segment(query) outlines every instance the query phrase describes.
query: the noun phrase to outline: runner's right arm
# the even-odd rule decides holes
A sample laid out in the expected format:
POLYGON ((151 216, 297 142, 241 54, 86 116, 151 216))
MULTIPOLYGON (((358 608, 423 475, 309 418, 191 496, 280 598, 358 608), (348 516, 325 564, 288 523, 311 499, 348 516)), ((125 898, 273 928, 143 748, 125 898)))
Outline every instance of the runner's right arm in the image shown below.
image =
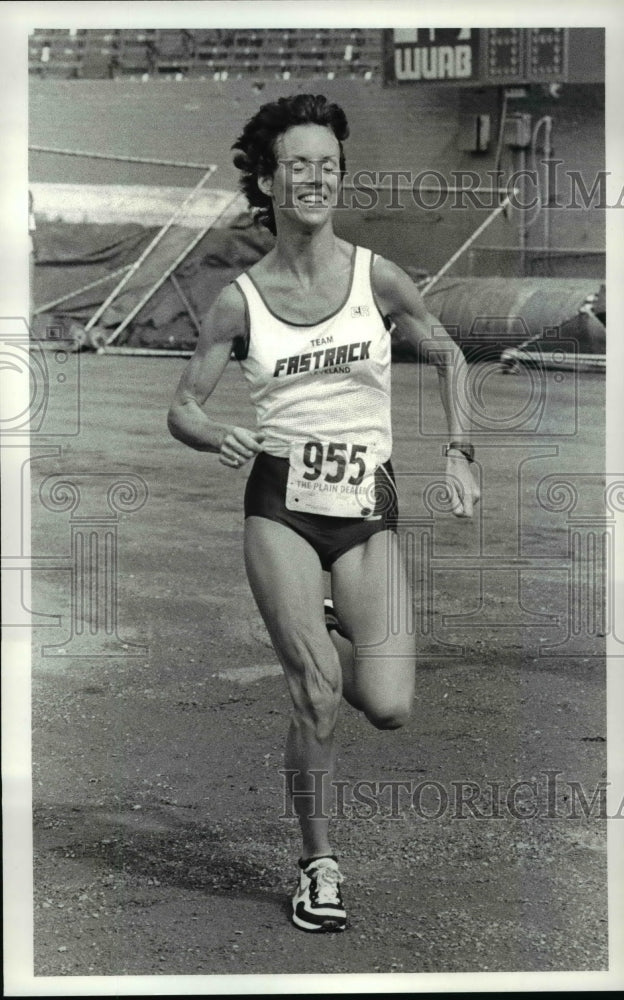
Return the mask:
POLYGON ((219 453, 221 463, 236 469, 262 450, 262 435, 243 427, 215 422, 204 410, 204 405, 214 390, 228 363, 234 339, 244 334, 245 326, 244 306, 239 289, 229 284, 220 294, 206 315, 195 351, 182 375, 168 414, 168 425, 171 435, 195 450, 219 453))

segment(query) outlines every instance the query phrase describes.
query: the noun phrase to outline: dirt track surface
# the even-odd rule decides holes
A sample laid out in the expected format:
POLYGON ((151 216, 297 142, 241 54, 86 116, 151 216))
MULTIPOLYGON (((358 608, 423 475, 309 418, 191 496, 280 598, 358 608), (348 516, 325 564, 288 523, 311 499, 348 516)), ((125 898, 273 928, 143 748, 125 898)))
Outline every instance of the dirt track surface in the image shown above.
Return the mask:
MULTIPOLYGON (((195 453, 168 437, 164 416, 184 361, 80 355, 70 361, 81 399, 54 387, 50 413, 68 428, 80 412, 80 433, 59 440, 61 454, 33 459, 33 553, 67 559, 70 552, 70 512, 43 507, 38 489, 49 475, 80 480, 91 518, 108 510, 102 483, 138 474, 148 487, 144 506, 117 515, 118 635, 99 636, 99 656, 81 656, 79 636, 71 643, 69 569, 38 573, 33 596, 34 611, 61 616, 61 625, 35 628, 33 693, 35 844, 35 973, 44 976, 600 970, 607 966, 606 823, 595 816, 570 815, 570 782, 580 782, 588 796, 605 775, 605 677, 599 637, 593 637, 574 655, 540 656, 540 647, 566 637, 567 613, 566 522, 535 503, 536 479, 558 470, 600 469, 603 379, 581 375, 583 416, 577 434, 561 439, 576 413, 574 376, 548 381, 549 400, 539 444, 557 443, 558 453, 526 463, 522 482, 497 448, 480 447, 485 499, 474 523, 435 516, 434 631, 420 642, 416 705, 411 723, 400 732, 377 732, 345 704, 339 724, 338 779, 347 782, 345 816, 334 821, 333 836, 344 873, 350 927, 342 936, 306 936, 289 925, 288 906, 299 848, 296 820, 280 817, 286 807, 280 770, 289 712, 289 697, 243 574, 241 508, 246 471, 230 474, 212 456, 195 453), (517 597, 514 572, 456 569, 456 556, 503 556, 518 539, 518 496, 526 570, 517 597), (409 788, 394 818, 387 792, 376 809, 348 799, 356 781, 405 781, 409 788), (480 814, 489 813, 483 794, 500 785, 500 818, 478 818, 456 796, 461 782, 479 785, 480 814), (537 783, 518 792, 515 811, 505 804, 507 791, 518 780, 537 783), (553 794, 558 816, 549 815, 547 771, 560 773, 553 794), (528 563, 535 553, 549 557, 541 570, 528 563), (58 656, 42 655, 41 645, 56 645, 58 656), (473 624, 446 619, 471 612, 473 624)), ((416 438, 419 387, 424 412, 440 412, 435 373, 414 364, 394 366, 395 465, 398 473, 440 467, 440 439, 416 438)), ((232 364, 213 398, 225 419, 250 420, 243 378, 232 364)), ((510 411, 526 390, 526 379, 492 374, 487 381, 489 405, 510 411)), ((403 516, 415 509, 418 480, 399 480, 403 516)))

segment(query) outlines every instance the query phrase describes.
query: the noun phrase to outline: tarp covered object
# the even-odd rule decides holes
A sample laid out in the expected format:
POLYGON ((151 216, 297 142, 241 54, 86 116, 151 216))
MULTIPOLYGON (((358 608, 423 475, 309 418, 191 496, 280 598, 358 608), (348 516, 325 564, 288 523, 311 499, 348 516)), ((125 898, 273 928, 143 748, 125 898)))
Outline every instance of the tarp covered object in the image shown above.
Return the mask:
MULTIPOLYGON (((452 278, 442 278, 426 298, 427 307, 462 345, 468 356, 500 355, 501 351, 533 337, 552 350, 559 347, 583 354, 605 354, 604 289, 596 278, 452 278), (595 300, 589 313, 584 308, 589 299, 595 300)), ((132 224, 73 224, 42 221, 36 233, 37 261, 35 281, 35 307, 137 260, 159 230, 132 224)), ((249 213, 241 213, 228 228, 211 228, 175 270, 174 274, 197 316, 203 315, 226 284, 259 259, 273 246, 273 238, 264 227, 256 225, 249 213)), ((193 349, 197 340, 197 330, 173 284, 168 279, 115 341, 115 346, 193 349)), ((183 227, 171 227, 164 245, 158 246, 96 323, 107 333, 112 333, 193 238, 197 231, 183 227)), ((35 336, 46 337, 45 326, 87 323, 118 281, 118 277, 56 307, 35 323, 35 336)), ((395 359, 414 359, 414 349, 399 339, 392 348, 395 359)))
POLYGON ((599 279, 578 277, 568 278, 529 277, 517 278, 494 276, 442 279, 426 298, 428 308, 461 344, 469 357, 483 357, 488 353, 499 354, 501 350, 535 337, 542 351, 560 349, 578 354, 604 354, 606 350, 606 311, 604 307, 604 290, 599 279))
MULTIPOLYGON (((43 222, 37 227, 34 307, 46 303, 135 261, 158 233, 158 229, 131 224, 87 225, 43 222)), ((201 316, 228 282, 263 256, 273 246, 273 239, 266 229, 255 224, 249 214, 243 213, 235 219, 229 228, 210 229, 175 270, 176 277, 195 312, 201 316)), ((136 346, 194 348, 197 338, 196 328, 172 284, 168 279, 135 317, 116 343, 136 346)), ((155 285, 167 266, 192 240, 196 231, 183 227, 173 227, 167 235, 166 254, 158 246, 146 259, 132 281, 132 291, 122 290, 98 321, 98 326, 112 332, 122 321, 142 295, 155 285)), ((67 328, 73 322, 86 323, 120 280, 119 276, 57 306, 41 316, 34 325, 36 336, 45 336, 44 328, 55 322, 67 328)))

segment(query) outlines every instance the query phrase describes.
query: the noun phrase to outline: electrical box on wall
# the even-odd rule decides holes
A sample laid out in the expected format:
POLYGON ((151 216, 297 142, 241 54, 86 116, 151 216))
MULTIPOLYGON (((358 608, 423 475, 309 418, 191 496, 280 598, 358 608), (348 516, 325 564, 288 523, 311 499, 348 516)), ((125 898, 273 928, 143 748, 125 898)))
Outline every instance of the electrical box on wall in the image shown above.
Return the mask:
POLYGON ((523 112, 515 112, 508 115, 505 124, 504 140, 506 145, 512 148, 526 148, 530 145, 531 139, 531 114, 523 112))
POLYGON ((462 151, 478 153, 487 151, 490 143, 490 114, 470 114, 464 116, 460 126, 459 147, 462 151))

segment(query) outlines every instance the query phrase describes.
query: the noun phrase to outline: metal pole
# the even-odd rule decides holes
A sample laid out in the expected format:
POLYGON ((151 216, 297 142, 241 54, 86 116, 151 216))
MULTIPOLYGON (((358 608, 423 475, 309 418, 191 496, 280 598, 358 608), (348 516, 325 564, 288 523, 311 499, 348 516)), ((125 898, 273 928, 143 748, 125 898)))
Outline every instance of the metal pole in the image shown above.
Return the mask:
POLYGON ((131 265, 124 265, 124 266, 104 276, 99 278, 80 288, 70 292, 50 302, 44 304, 38 307, 34 310, 33 315, 38 315, 49 310, 62 303, 114 278, 119 276, 129 269, 131 265))
POLYGON ((491 223, 500 213, 504 211, 510 201, 511 194, 508 194, 500 205, 490 213, 490 214, 484 221, 458 249, 440 269, 425 285, 421 291, 421 296, 427 294, 431 289, 465 251, 491 223))
MULTIPOLYGON (((548 164, 552 155, 552 118, 549 116, 545 116, 544 158, 546 165, 546 184, 549 185, 549 169, 548 164)), ((544 218, 544 244, 546 248, 550 249, 550 192, 547 187, 546 192, 544 218)))
MULTIPOLYGON (((519 254, 520 276, 525 277, 526 261, 526 256, 527 234, 525 201, 524 198, 519 206, 520 211, 519 218, 518 234, 519 244, 519 254)), ((524 148, 518 148, 519 174, 523 179, 525 175, 526 163, 526 154, 524 148)), ((523 183, 522 187, 523 193, 527 186, 523 183)))
POLYGON ((90 330, 127 283, 143 262, 171 227, 177 218, 208 180, 215 170, 211 167, 203 176, 187 197, 161 229, 139 257, 131 266, 120 282, 97 310, 85 326, 85 333, 90 330))
POLYGON ((177 161, 154 158, 148 158, 111 154, 55 148, 36 145, 28 145, 30 151, 86 158, 112 161, 175 167, 188 169, 209 170, 215 171, 218 167, 214 164, 203 164, 191 162, 177 161))
POLYGON ((186 295, 174 273, 171 273, 169 278, 181 301, 188 313, 198 334, 201 334, 201 324, 197 315, 190 301, 186 295))
POLYGON ((153 348, 145 348, 126 346, 110 346, 105 348, 101 347, 96 350, 98 354, 126 356, 161 357, 180 357, 189 358, 194 354, 192 350, 185 349, 153 348))
POLYGON ((234 196, 223 208, 214 219, 199 232, 168 267, 158 280, 145 294, 124 319, 120 325, 105 340, 105 345, 111 344, 120 334, 167 279, 203 237, 217 222, 241 195, 238 191, 234 196))

